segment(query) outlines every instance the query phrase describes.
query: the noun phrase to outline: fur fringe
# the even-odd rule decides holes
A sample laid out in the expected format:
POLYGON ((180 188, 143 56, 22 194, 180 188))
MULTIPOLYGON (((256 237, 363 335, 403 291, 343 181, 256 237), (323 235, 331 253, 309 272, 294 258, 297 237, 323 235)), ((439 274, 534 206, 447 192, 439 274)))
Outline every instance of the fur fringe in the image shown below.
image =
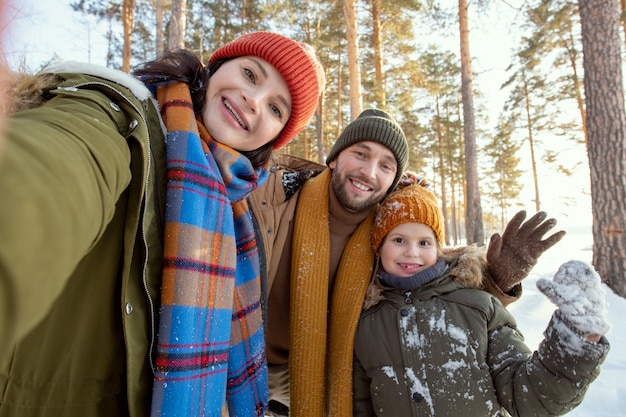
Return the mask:
POLYGON ((124 72, 97 65, 72 61, 66 61, 49 65, 43 68, 36 73, 30 73, 26 70, 20 70, 11 73, 9 78, 0 84, 0 93, 6 97, 5 104, 0 108, 0 112, 5 115, 11 115, 18 112, 40 106, 46 100, 43 94, 43 89, 61 80, 54 73, 80 73, 99 77, 122 85, 130 90, 139 100, 145 100, 152 97, 150 90, 138 79, 124 72))
MULTIPOLYGON (((451 248, 446 248, 442 250, 441 257, 449 262, 458 259, 456 264, 449 273, 455 281, 458 281, 468 288, 474 288, 481 289, 484 287, 483 282, 483 274, 487 267, 486 256, 486 248, 474 245, 451 248)), ((367 289, 362 309, 366 310, 377 304, 384 299, 383 292, 383 288, 380 286, 376 277, 380 263, 379 255, 376 255, 376 266, 369 285, 367 289)))
POLYGON ((11 115, 24 110, 39 107, 45 100, 42 93, 44 88, 54 82, 56 77, 52 74, 43 74, 45 73, 31 74, 19 72, 12 74, 11 80, 1 86, 2 92, 7 98, 5 108, 2 109, 2 113, 6 115, 11 115))

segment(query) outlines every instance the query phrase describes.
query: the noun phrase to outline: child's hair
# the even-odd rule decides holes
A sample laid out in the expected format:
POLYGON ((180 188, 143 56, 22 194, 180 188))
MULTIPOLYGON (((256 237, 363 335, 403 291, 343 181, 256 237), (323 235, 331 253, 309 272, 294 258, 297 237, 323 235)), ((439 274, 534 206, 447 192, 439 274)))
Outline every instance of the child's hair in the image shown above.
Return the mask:
POLYGON ((436 197, 429 189, 419 184, 413 184, 405 187, 392 193, 383 200, 377 211, 371 235, 371 242, 373 250, 377 253, 385 237, 393 228, 401 224, 410 222, 421 223, 430 227, 434 232, 439 248, 443 245, 444 235, 444 222, 443 215, 436 197))

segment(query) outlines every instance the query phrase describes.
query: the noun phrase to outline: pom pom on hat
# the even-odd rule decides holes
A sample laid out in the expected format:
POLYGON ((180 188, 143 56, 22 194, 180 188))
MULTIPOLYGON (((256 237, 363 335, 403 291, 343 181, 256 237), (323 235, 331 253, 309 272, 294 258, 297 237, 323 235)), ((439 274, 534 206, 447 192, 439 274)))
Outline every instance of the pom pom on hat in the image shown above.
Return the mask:
POLYGON ((444 222, 443 215, 436 197, 430 190, 423 186, 418 184, 413 184, 392 193, 385 198, 379 207, 375 218, 371 237, 372 249, 377 252, 384 238, 392 229, 401 224, 410 222, 421 223, 430 227, 433 231, 439 245, 443 245, 444 235, 444 222))
POLYGON ((397 162, 397 172, 393 183, 389 190, 393 190, 400 180, 408 164, 409 152, 407 139, 398 123, 387 113, 381 110, 375 109, 368 109, 363 112, 345 128, 333 146, 326 160, 327 165, 335 159, 345 149, 357 143, 367 141, 376 142, 383 145, 392 151, 397 162))
POLYGON ((291 116, 273 146, 274 150, 281 148, 291 141, 308 125, 314 114, 320 94, 325 86, 325 80, 324 69, 316 57, 314 49, 309 45, 272 32, 260 31, 245 34, 217 49, 209 58, 208 64, 219 60, 246 56, 256 56, 269 62, 280 72, 287 84, 291 95, 292 103, 291 116))

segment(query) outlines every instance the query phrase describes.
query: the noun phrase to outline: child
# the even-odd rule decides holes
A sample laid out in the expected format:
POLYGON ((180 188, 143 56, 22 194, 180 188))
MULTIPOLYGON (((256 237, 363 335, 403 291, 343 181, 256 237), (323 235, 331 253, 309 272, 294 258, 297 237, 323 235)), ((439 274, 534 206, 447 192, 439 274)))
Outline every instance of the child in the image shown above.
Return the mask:
POLYGON ((599 373, 599 367, 610 348, 603 335, 609 328, 605 315, 605 300, 599 277, 588 264, 576 261, 567 262, 557 272, 553 281, 539 281, 538 285, 558 306, 545 333, 545 339, 534 353, 526 346, 513 318, 495 297, 482 290, 482 270, 486 267, 485 250, 474 246, 442 250, 444 220, 435 197, 427 188, 412 184, 388 196, 379 207, 370 239, 379 261, 368 292, 355 337, 353 410, 355 416, 442 416, 555 415, 565 414, 581 402, 589 385, 599 373), (569 292, 558 292, 557 287, 569 286, 569 292))
POLYGON ((263 415, 268 396, 258 256, 250 214, 245 198, 266 179, 269 155, 292 140, 311 120, 324 84, 324 72, 310 46, 271 32, 251 32, 215 50, 205 65, 189 51, 170 52, 141 66, 133 76, 108 68, 72 62, 44 69, 40 74, 22 77, 16 86, 11 116, 5 119, 6 142, 0 165, 0 229, 4 235, 0 241, 0 391, 0 416, 106 416, 149 415, 152 402, 152 415, 221 415, 225 407, 232 416, 263 415))

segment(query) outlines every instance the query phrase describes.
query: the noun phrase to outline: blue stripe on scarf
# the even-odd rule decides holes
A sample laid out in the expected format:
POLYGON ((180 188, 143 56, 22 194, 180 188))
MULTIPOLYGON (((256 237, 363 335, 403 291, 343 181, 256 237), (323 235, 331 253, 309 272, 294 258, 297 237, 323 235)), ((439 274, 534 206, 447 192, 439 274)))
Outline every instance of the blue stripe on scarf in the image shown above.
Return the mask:
POLYGON ((208 142, 210 152, 206 153, 197 134, 190 131, 172 131, 167 133, 167 177, 166 224, 175 236, 166 236, 166 242, 175 243, 176 253, 164 256, 164 271, 175 274, 168 291, 173 293, 173 304, 163 303, 161 307, 157 351, 157 364, 153 392, 152 416, 221 416, 226 400, 231 416, 262 416, 268 400, 267 369, 260 299, 260 279, 257 248, 250 213, 244 198, 268 177, 265 170, 254 171, 246 158, 221 147, 213 141, 208 142), (236 204, 240 213, 235 220, 232 204, 236 204))

